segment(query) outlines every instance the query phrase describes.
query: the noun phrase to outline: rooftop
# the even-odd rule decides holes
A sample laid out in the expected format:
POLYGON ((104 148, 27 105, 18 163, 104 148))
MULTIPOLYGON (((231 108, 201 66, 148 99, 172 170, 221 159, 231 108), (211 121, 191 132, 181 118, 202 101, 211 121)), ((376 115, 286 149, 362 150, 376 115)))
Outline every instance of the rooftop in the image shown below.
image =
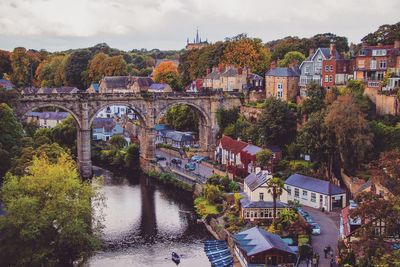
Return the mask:
POLYGON ((347 192, 343 189, 333 184, 328 181, 322 180, 315 178, 298 174, 297 173, 292 175, 285 181, 285 185, 289 185, 293 186, 314 192, 320 193, 326 195, 334 195, 343 194, 347 192))
POLYGON ((243 148, 245 148, 248 144, 245 142, 238 140, 236 140, 228 136, 224 136, 218 141, 218 145, 221 145, 223 149, 232 151, 233 153, 237 154, 241 152, 243 148))
POLYGON ((274 69, 270 69, 266 74, 266 76, 283 77, 299 77, 300 75, 300 70, 297 68, 272 68, 274 69))
POLYGON ((165 89, 168 85, 164 83, 154 83, 150 85, 149 89, 155 90, 159 90, 161 91, 165 89))
POLYGON ((277 235, 269 233, 263 229, 256 227, 252 228, 234 235, 234 238, 236 245, 246 252, 247 256, 251 256, 268 250, 275 249, 286 252, 291 254, 295 254, 287 244, 277 235))
POLYGON ((53 120, 62 120, 67 118, 69 114, 68 112, 30 112, 26 115, 29 117, 36 117, 40 119, 53 120))
POLYGON ((251 173, 245 178, 244 183, 248 186, 251 191, 253 191, 260 186, 268 181, 272 176, 266 171, 261 171, 257 173, 251 173))
POLYGON ((139 87, 148 87, 155 82, 151 78, 147 77, 143 77, 125 76, 107 76, 105 77, 104 77, 102 81, 103 81, 108 89, 127 88, 135 83, 138 83, 139 87))

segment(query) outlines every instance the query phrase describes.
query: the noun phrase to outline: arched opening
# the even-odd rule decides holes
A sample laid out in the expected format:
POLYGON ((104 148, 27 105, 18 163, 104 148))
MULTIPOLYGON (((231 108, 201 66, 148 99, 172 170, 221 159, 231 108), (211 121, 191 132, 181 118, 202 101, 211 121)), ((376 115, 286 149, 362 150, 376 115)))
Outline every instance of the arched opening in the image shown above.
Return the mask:
POLYGON ((55 104, 44 104, 33 106, 23 113, 21 118, 27 135, 33 138, 36 146, 43 144, 56 143, 66 150, 69 150, 75 159, 77 156, 77 133, 80 128, 80 120, 77 114, 76 114, 71 110, 63 106, 55 104))
POLYGON ((190 103, 178 102, 167 106, 159 112, 155 120, 156 126, 155 125, 156 144, 157 148, 164 147, 178 151, 182 155, 189 151, 194 153, 189 154, 197 154, 210 157, 211 156, 212 140, 212 135, 210 119, 209 117, 202 107, 190 103))
POLYGON ((113 170, 123 170, 127 169, 132 170, 139 168, 139 153, 143 154, 146 150, 146 141, 144 137, 146 133, 146 121, 138 109, 128 104, 121 103, 105 104, 96 110, 90 118, 89 122, 91 145, 91 157, 94 164, 113 170))

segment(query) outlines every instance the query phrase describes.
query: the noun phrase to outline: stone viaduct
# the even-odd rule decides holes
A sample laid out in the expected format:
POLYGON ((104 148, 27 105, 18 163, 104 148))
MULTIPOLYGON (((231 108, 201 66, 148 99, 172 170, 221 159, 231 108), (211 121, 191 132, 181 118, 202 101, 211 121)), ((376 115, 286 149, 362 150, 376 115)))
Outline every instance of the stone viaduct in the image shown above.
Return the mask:
POLYGON ((140 151, 142 159, 147 160, 155 159, 155 134, 154 127, 161 119, 170 107, 179 104, 186 104, 193 108, 199 115, 199 143, 202 148, 210 152, 214 149, 216 141, 216 135, 219 130, 216 117, 216 113, 219 108, 223 107, 227 109, 240 106, 242 101, 238 94, 216 93, 199 94, 189 93, 161 93, 155 94, 144 93, 140 94, 130 93, 118 93, 92 94, 85 92, 79 92, 70 94, 21 94, 19 106, 17 110, 20 118, 25 119, 28 112, 45 107, 56 107, 68 111, 76 120, 78 132, 77 135, 77 162, 82 177, 87 178, 92 176, 91 149, 91 126, 94 119, 99 112, 105 108, 114 105, 121 105, 126 106, 133 110, 137 115, 140 121, 141 129, 139 138, 140 142, 140 151))

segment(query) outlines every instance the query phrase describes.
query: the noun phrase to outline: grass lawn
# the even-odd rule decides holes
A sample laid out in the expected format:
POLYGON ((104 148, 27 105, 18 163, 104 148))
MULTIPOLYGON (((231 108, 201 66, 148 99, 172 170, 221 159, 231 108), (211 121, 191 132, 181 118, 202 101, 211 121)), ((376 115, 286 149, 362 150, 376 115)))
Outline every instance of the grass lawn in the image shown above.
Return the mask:
POLYGON ((203 217, 214 214, 219 214, 219 211, 218 213, 217 208, 215 205, 208 203, 209 202, 202 197, 197 197, 194 202, 197 213, 203 217))

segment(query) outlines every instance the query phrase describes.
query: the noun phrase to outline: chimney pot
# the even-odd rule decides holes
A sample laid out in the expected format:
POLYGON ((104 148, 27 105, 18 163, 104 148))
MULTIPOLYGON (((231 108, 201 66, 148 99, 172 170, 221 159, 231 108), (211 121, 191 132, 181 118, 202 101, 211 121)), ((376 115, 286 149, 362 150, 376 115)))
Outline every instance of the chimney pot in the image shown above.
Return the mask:
POLYGON ((248 144, 254 144, 251 142, 253 141, 249 139, 248 142, 248 144))
POLYGON ((335 43, 331 43, 330 46, 330 55, 331 57, 335 57, 336 51, 336 44, 335 43))
POLYGON ((380 41, 378 44, 378 47, 382 47, 383 45, 380 41))

